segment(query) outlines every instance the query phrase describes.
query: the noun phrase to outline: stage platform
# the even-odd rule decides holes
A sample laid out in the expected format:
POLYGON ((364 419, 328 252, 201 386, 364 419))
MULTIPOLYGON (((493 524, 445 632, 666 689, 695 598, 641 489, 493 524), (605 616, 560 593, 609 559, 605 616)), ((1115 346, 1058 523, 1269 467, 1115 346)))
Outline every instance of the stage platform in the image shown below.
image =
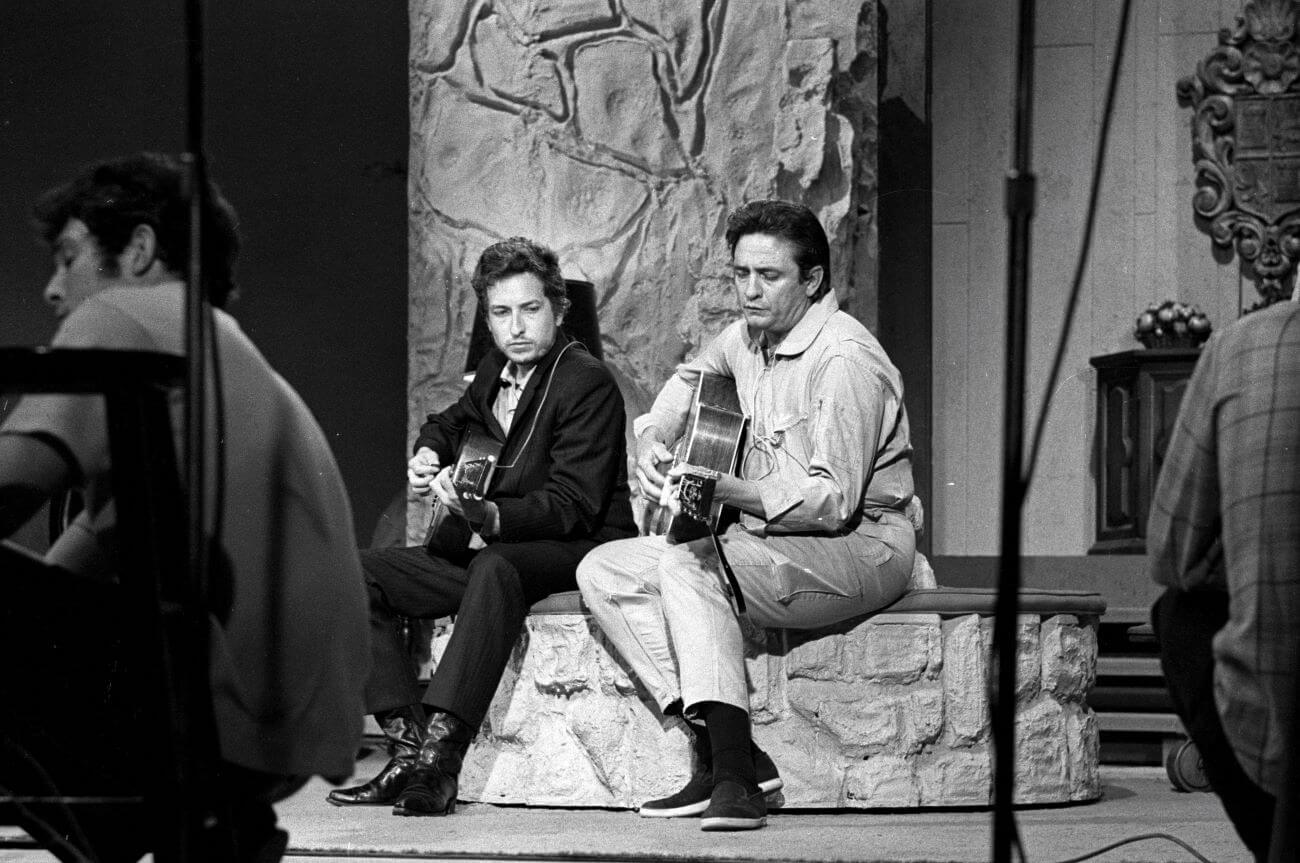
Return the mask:
MULTIPOLYGON (((911 812, 778 810, 764 830, 732 834, 702 833, 695 819, 642 819, 632 812, 462 805, 450 818, 394 818, 388 808, 342 809, 324 803, 328 786, 318 779, 278 807, 282 825, 291 832, 291 851, 285 861, 509 860, 518 863, 529 861, 888 861, 892 863, 973 863, 990 860, 991 824, 988 812, 964 810, 911 812)), ((1021 810, 1017 817, 1028 858, 1036 863, 1059 863, 1131 836, 1164 832, 1180 838, 1214 863, 1251 863, 1214 795, 1174 792, 1162 768, 1102 766, 1103 799, 1086 805, 1021 810)), ((1149 839, 1091 858, 1102 863, 1133 861, 1193 863, 1195 856, 1167 839, 1149 839)), ((0 863, 33 863, 53 859, 44 852, 16 847, 24 835, 12 828, 0 828, 0 863)), ((358 764, 358 774, 366 779, 381 766, 377 755, 358 764)))

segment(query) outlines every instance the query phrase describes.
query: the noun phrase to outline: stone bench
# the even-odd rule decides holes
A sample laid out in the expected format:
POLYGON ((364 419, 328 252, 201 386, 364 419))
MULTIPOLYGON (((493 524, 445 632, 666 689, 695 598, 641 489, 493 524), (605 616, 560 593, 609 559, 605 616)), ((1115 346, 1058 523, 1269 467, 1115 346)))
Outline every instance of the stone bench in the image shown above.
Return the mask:
MULTIPOLYGON (((768 803, 793 807, 897 808, 992 805, 992 753, 988 691, 995 592, 987 589, 935 588, 914 590, 875 614, 816 631, 770 630, 749 632, 746 657, 755 740, 775 759, 786 785, 768 803)), ((484 724, 466 760, 460 783, 461 800, 546 806, 631 808, 679 789, 688 774, 690 757, 685 729, 643 697, 575 593, 555 595, 534 606, 484 724)), ((1040 804, 1090 801, 1100 797, 1097 722, 1085 699, 1095 679, 1098 620, 1106 605, 1096 592, 1025 590, 1021 591, 1017 691, 1017 802, 1040 804)), ((450 631, 445 626, 433 636, 431 661, 435 662, 450 631)))

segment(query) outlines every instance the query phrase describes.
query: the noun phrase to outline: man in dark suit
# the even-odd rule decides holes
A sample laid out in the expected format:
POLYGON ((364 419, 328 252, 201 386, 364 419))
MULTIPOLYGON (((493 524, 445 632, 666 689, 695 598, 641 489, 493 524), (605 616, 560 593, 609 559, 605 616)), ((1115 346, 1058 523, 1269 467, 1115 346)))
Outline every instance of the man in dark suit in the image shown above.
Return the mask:
POLYGON ((365 700, 396 752, 380 773, 364 785, 332 792, 327 799, 337 805, 394 805, 395 815, 441 815, 453 811, 462 759, 489 706, 531 604, 555 592, 576 589, 575 568, 584 555, 602 541, 635 535, 626 479, 625 407, 617 385, 604 365, 559 329, 569 302, 555 253, 524 238, 514 238, 489 246, 478 262, 472 282, 496 348, 479 364, 474 380, 456 404, 427 418, 408 464, 408 481, 416 494, 434 494, 453 519, 463 519, 474 531, 467 546, 436 539, 428 546, 382 549, 361 553, 371 604, 373 665, 365 700), (457 615, 452 636, 422 699, 400 633, 399 617, 432 618, 457 615), (459 494, 452 484, 453 466, 463 444, 473 432, 503 445, 486 494, 459 494))

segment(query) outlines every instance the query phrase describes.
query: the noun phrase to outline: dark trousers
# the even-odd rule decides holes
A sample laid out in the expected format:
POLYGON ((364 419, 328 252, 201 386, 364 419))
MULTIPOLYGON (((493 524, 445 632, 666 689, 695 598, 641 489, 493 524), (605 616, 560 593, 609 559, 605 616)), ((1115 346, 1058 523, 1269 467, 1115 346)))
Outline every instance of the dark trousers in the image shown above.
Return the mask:
MULTIPOLYGON (((139 796, 145 793, 151 756, 163 743, 149 738, 149 717, 121 636, 135 621, 117 586, 90 581, 45 564, 0 543, 0 792, 40 796, 139 796)), ((61 860, 80 859, 88 854, 101 861, 135 861, 151 849, 151 826, 141 806, 71 807, 48 803, 23 807, 15 821, 61 860)), ((281 859, 288 835, 277 829, 273 803, 300 788, 306 779, 266 774, 222 762, 214 782, 217 807, 226 814, 227 839, 234 849, 224 859, 268 863, 281 859)))
POLYGON ((1225 735, 1213 695, 1213 660, 1211 640, 1228 620, 1228 598, 1226 593, 1215 591, 1182 591, 1168 588, 1152 608, 1152 623, 1160 647, 1162 668, 1174 706, 1202 758, 1207 777, 1242 840, 1260 862, 1267 859, 1272 827, 1275 799, 1251 780, 1242 769, 1225 735))
POLYGON ((456 615, 454 630, 422 700, 428 706, 451 713, 475 729, 483 721, 524 623, 530 605, 553 593, 576 589, 575 573, 578 562, 596 544, 594 540, 498 543, 456 559, 431 554, 422 547, 362 550, 361 558, 370 597, 372 670, 366 689, 367 711, 380 712, 421 701, 418 684, 401 632, 401 617, 428 619, 456 615))

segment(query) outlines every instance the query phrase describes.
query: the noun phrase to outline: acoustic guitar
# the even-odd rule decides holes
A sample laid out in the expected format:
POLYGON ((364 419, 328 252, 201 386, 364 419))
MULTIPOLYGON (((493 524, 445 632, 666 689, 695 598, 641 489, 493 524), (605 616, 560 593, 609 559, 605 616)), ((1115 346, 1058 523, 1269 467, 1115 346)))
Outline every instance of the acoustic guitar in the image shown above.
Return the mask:
MULTIPOLYGON (((452 486, 462 501, 468 494, 481 499, 486 495, 503 445, 488 434, 471 428, 462 444, 452 474, 452 486)), ((469 549, 474 531, 469 522, 436 499, 425 540, 425 548, 434 553, 462 552, 469 549)))
MULTIPOLYGON (((701 373, 697 381, 685 430, 675 449, 673 466, 684 463, 713 470, 721 474, 733 474, 737 469, 745 425, 733 380, 713 373, 701 373)), ((646 533, 666 536, 669 542, 675 544, 702 538, 716 531, 735 515, 732 508, 711 501, 712 489, 710 485, 699 508, 689 505, 701 497, 697 485, 690 483, 687 475, 682 489, 683 509, 675 516, 668 507, 653 505, 647 508, 645 523, 646 533)))

